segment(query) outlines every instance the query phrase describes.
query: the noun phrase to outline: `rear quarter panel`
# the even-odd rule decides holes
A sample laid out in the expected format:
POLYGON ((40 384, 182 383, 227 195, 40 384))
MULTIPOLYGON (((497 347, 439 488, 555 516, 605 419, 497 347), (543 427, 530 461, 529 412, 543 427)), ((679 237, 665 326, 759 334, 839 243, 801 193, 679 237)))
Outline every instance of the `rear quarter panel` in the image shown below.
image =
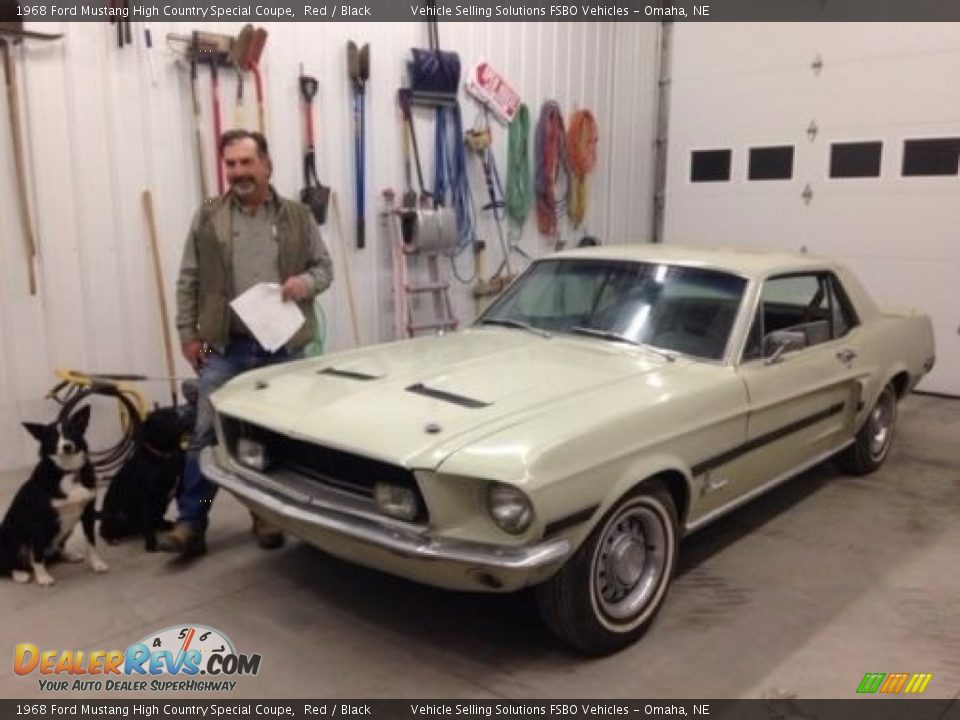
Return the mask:
POLYGON ((872 369, 871 375, 874 381, 864 399, 868 407, 872 405, 882 388, 893 379, 904 373, 908 376, 907 384, 902 388, 904 392, 911 390, 931 367, 935 356, 934 337, 929 317, 915 310, 908 313, 882 312, 871 322, 862 327, 861 353, 864 363, 872 369))

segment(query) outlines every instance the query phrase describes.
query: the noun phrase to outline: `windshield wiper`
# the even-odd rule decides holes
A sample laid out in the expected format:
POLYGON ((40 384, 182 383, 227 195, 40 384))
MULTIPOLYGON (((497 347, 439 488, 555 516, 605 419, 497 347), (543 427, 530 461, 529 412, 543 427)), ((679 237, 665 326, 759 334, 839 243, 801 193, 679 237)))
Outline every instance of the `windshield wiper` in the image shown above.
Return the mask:
POLYGON ((497 325, 507 327, 522 329, 545 338, 552 338, 551 333, 518 320, 506 318, 484 318, 479 321, 479 324, 490 325, 497 325))
POLYGON ((651 345, 643 343, 639 343, 644 349, 657 355, 663 358, 669 362, 675 362, 675 356, 666 351, 651 345))
POLYGON ((622 342, 637 346, 642 344, 634 340, 621 334, 615 332, 593 328, 578 326, 571 328, 571 333, 587 335, 603 339, 622 342))
POLYGON ((653 346, 640 342, 634 340, 628 337, 615 332, 579 326, 571 328, 571 332, 600 338, 613 341, 626 343, 646 349, 663 358, 669 362, 673 362, 676 358, 667 352, 653 346))

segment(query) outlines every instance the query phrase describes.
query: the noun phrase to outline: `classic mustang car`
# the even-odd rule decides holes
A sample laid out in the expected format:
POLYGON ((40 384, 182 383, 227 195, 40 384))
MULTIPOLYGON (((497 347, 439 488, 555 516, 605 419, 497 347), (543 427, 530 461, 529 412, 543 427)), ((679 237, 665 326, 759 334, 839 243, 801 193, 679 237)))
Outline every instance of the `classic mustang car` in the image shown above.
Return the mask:
POLYGON ((882 312, 850 273, 834 263, 805 256, 638 245, 574 250, 537 260, 466 330, 365 348, 244 374, 213 395, 219 442, 201 458, 206 475, 270 521, 339 558, 443 588, 505 592, 533 586, 544 620, 564 641, 588 654, 612 653, 637 639, 662 604, 676 564, 680 538, 790 477, 834 455, 843 471, 861 475, 876 470, 889 454, 898 402, 934 364, 932 326, 924 314, 882 312))

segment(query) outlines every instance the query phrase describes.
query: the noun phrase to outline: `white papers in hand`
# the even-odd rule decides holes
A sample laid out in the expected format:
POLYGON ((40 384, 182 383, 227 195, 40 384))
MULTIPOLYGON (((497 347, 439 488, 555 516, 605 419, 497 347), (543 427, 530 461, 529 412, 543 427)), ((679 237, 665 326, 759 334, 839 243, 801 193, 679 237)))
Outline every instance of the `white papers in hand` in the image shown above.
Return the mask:
POLYGON ((305 317, 295 302, 282 302, 281 286, 275 283, 259 283, 232 300, 230 305, 263 348, 273 353, 283 346, 305 322, 305 317))

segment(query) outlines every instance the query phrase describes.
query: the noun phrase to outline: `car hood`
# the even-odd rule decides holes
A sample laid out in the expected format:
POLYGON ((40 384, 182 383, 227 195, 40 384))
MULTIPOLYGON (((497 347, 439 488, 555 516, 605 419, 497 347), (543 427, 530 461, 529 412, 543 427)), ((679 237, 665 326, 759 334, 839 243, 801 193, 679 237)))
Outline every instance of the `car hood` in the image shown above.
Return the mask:
POLYGON ((591 338, 556 336, 546 338, 515 329, 476 328, 442 336, 420 338, 254 371, 237 378, 213 395, 216 411, 296 437, 413 468, 434 469, 453 452, 486 435, 548 412, 552 403, 570 399, 597 388, 648 373, 675 373, 685 361, 670 363, 643 350, 591 338))

